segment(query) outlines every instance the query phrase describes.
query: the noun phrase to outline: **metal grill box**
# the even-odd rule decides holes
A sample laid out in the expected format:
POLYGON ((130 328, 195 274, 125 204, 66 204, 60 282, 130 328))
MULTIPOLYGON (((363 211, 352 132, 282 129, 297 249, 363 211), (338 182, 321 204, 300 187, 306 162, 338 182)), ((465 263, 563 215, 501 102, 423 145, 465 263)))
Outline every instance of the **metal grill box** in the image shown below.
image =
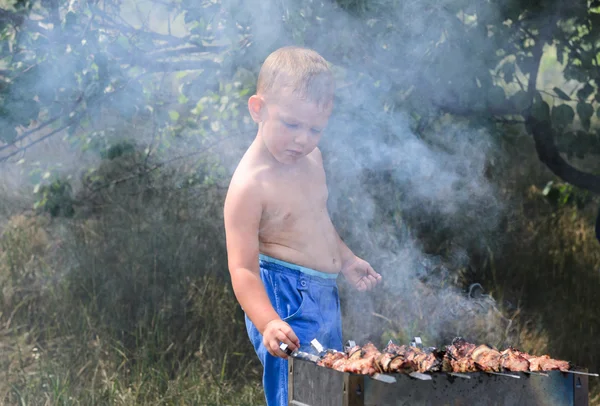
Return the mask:
POLYGON ((433 373, 430 380, 418 380, 403 374, 392 374, 396 383, 386 383, 367 376, 340 372, 332 369, 321 367, 310 361, 289 357, 288 361, 289 375, 289 405, 300 406, 431 406, 477 406, 502 406, 533 405, 556 406, 589 406, 588 376, 552 371, 545 376, 516 373, 519 379, 480 372, 467 374, 471 379, 460 378, 443 373, 433 373))

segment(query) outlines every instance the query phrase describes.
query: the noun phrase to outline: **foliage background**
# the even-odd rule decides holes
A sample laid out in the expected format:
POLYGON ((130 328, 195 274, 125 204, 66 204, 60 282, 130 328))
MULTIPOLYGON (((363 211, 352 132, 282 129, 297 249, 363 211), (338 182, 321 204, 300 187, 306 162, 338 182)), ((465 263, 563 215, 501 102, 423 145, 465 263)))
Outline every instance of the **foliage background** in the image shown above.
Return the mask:
MULTIPOLYGON (((253 90, 261 61, 279 45, 298 44, 315 48, 331 62, 338 81, 335 111, 322 145, 330 189, 330 212, 344 240, 383 275, 386 283, 375 293, 354 295, 341 279, 345 338, 380 345, 392 338, 405 343, 418 334, 430 345, 444 346, 456 335, 502 347, 509 345, 570 360, 593 371, 600 371, 600 353, 597 348, 600 251, 593 229, 597 212, 600 97, 600 5, 598 1, 495 2, 359 0, 317 1, 75 1, 45 0, 0 2, 0 367, 0 399, 7 404, 261 404, 260 367, 245 336, 243 316, 229 286, 221 211, 229 177, 256 130, 246 115, 245 102, 253 90)), ((600 402, 597 386, 592 379, 592 404, 600 402)))

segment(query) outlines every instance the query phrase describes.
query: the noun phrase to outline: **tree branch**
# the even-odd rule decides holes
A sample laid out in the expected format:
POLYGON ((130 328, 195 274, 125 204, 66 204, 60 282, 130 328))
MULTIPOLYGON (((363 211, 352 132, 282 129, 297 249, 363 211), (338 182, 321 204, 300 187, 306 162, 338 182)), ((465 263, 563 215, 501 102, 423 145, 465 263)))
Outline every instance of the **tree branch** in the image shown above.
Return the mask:
MULTIPOLYGON (((525 115, 526 127, 529 133, 532 134, 539 159, 557 176, 569 183, 575 186, 600 194, 600 177, 577 169, 568 163, 560 154, 554 140, 554 133, 549 123, 541 122, 532 116, 531 107, 527 109, 525 115)), ((550 37, 552 28, 556 24, 553 18, 550 23, 544 28, 537 39, 532 52, 534 59, 534 64, 529 76, 528 85, 528 95, 532 100, 535 94, 536 88, 536 83, 543 53, 543 47, 546 39, 550 37)))
POLYGON ((172 62, 160 61, 154 62, 142 59, 131 64, 143 66, 147 73, 170 72, 189 70, 193 70, 216 69, 222 67, 218 63, 210 60, 194 61, 176 61, 172 62))
POLYGON ((116 185, 138 177, 146 175, 164 166, 179 160, 190 158, 190 157, 204 153, 223 142, 238 136, 247 134, 237 132, 221 138, 198 150, 193 151, 186 154, 174 157, 162 162, 160 162, 150 167, 138 172, 102 184, 90 190, 91 193, 97 192, 108 187, 116 185))
POLYGON ((0 157, 0 162, 6 161, 13 156, 21 152, 25 152, 28 148, 41 142, 64 130, 80 120, 82 115, 81 114, 74 117, 68 122, 62 126, 36 140, 31 142, 25 146, 21 147, 9 154, 3 157, 0 157))
POLYGON ((554 140, 554 134, 549 124, 538 121, 533 116, 529 116, 526 120, 526 125, 534 140, 537 153, 540 160, 557 176, 567 182, 577 187, 588 190, 594 193, 600 194, 600 176, 578 170, 567 162, 560 154, 554 140))

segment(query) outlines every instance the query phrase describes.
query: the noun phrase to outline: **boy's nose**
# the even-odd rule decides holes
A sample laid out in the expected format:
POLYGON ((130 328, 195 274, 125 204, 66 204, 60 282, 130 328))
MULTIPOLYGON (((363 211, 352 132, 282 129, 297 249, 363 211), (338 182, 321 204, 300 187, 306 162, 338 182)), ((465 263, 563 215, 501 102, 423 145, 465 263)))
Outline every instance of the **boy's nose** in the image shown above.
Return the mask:
POLYGON ((296 143, 300 145, 305 145, 308 139, 308 135, 304 131, 300 131, 296 136, 294 140, 295 142, 296 143))

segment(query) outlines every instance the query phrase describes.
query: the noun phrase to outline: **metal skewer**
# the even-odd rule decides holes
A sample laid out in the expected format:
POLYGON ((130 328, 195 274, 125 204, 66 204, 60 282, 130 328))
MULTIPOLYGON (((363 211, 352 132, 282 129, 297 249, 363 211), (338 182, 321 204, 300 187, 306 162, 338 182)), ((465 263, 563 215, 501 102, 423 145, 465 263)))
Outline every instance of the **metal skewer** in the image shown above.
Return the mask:
POLYGON ((417 372, 412 372, 408 375, 411 377, 421 380, 432 380, 432 377, 429 375, 423 373, 417 372))
POLYGON ((482 371, 489 374, 490 374, 502 376, 509 377, 517 379, 520 379, 520 376, 516 375, 509 374, 505 373, 496 372, 486 371, 482 371))
POLYGON ((375 373, 375 374, 371 376, 371 378, 388 384, 395 383, 397 382, 396 378, 390 375, 385 374, 375 373))
POLYGON ((597 373, 592 373, 577 371, 567 370, 569 371, 560 371, 562 372, 576 374, 590 376, 599 377, 600 375, 597 373))
POLYGON ((535 371, 523 371, 523 373, 530 375, 540 376, 549 377, 549 375, 547 373, 535 371))
POLYGON ((471 379, 471 377, 470 376, 465 374, 452 372, 448 372, 448 376, 449 375, 466 379, 471 379))

